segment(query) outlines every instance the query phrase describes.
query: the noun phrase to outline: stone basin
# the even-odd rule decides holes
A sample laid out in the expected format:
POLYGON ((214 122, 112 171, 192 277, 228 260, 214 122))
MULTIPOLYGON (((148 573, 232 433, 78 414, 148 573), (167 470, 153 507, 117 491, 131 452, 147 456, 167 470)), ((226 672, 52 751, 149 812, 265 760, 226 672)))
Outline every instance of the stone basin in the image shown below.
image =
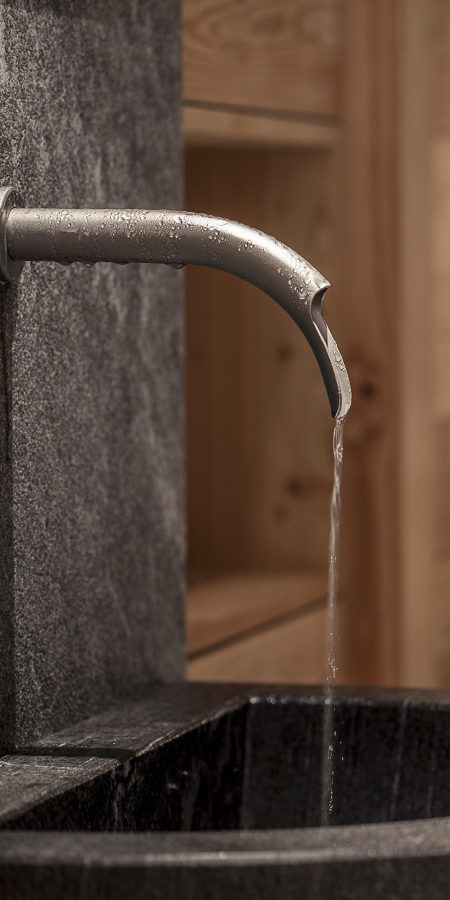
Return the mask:
POLYGON ((335 803, 333 827, 320 827, 323 692, 321 688, 177 684, 152 688, 132 703, 123 704, 0 759, 0 896, 5 899, 75 898, 82 900, 129 898, 210 898, 216 900, 230 898, 362 898, 448 898, 450 891, 450 698, 449 692, 338 688, 335 702, 336 742, 335 803))

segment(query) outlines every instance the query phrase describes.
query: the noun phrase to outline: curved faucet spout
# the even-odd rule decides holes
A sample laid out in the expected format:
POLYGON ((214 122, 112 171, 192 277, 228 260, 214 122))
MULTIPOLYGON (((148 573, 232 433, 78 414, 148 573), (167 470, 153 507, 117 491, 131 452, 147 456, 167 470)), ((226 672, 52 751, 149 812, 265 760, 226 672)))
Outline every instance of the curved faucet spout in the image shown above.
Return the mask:
POLYGON ((6 187, 0 194, 0 279, 7 281, 17 278, 24 261, 53 261, 64 264, 76 262, 93 263, 105 261, 123 264, 133 262, 160 263, 176 267, 192 264, 223 270, 253 284, 271 296, 293 319, 306 337, 318 362, 329 398, 332 416, 343 418, 352 404, 350 384, 342 357, 322 315, 322 299, 329 285, 322 275, 300 256, 274 238, 239 223, 212 216, 180 211, 130 209, 24 209, 17 193, 6 187))

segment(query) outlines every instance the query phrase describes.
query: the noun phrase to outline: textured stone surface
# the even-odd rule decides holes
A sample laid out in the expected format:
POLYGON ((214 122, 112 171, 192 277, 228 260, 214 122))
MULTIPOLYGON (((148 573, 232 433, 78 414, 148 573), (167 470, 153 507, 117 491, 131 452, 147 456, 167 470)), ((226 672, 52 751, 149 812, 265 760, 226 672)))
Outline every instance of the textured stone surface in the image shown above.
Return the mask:
POLYGON ((387 825, 340 829, 340 833, 329 830, 327 835, 305 831, 250 833, 110 835, 48 834, 0 834, 0 885, 3 900, 104 900, 203 900, 355 900, 447 900, 450 875, 450 830, 448 821, 439 820, 432 823, 404 823, 400 826, 387 825))
MULTIPOLYGON (((183 677, 183 547, 182 311, 180 274, 162 266, 94 267, 27 264, 18 288, 1 288, 0 433, 0 747, 26 742, 96 711, 145 682, 183 677)), ((179 0, 4 0, 0 13, 1 144, 0 179, 20 189, 28 206, 180 207, 179 60, 179 0)))
POLYGON ((0 761, 0 815, 12 830, 0 830, 0 889, 2 900, 37 900, 62 897, 83 900, 139 898, 150 900, 191 900, 195 898, 276 900, 447 900, 450 871, 450 817, 443 814, 443 803, 450 809, 449 779, 439 768, 449 757, 450 694, 442 692, 338 689, 336 710, 346 709, 349 715, 341 718, 341 744, 349 790, 353 791, 352 814, 364 822, 377 815, 378 823, 324 828, 286 828, 286 822, 305 805, 297 774, 303 767, 307 781, 319 783, 323 690, 229 685, 156 685, 144 699, 111 710, 36 742, 33 756, 12 755, 0 761), (407 813, 417 821, 394 821, 407 813), (319 759, 308 757, 308 742, 319 759), (360 790, 364 771, 367 790, 360 790), (428 811, 419 805, 429 797, 428 811), (385 754, 392 744, 392 760, 385 754), (253 819, 244 808, 253 807, 253 819), (317 720, 311 728, 311 711, 317 720))
MULTIPOLYGON (((307 828, 321 824, 321 773, 323 690, 275 688, 268 695, 267 688, 184 684, 153 687, 145 698, 117 707, 49 736, 0 760, 0 821, 3 827, 109 831, 307 828)), ((450 695, 379 691, 358 693, 341 690, 336 694, 334 710, 335 758, 332 823, 338 826, 450 817, 450 695)))

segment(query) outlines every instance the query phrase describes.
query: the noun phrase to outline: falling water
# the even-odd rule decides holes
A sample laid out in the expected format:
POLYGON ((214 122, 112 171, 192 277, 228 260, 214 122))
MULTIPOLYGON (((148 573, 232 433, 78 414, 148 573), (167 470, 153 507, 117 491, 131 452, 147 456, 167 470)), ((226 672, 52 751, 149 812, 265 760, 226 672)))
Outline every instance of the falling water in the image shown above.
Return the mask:
POLYGON ((341 500, 340 494, 343 454, 343 436, 344 418, 336 420, 333 437, 334 465, 334 479, 331 503, 331 524, 330 541, 326 636, 326 680, 323 722, 322 770, 321 825, 329 825, 332 821, 334 794, 334 692, 336 677, 336 609, 338 590, 338 574, 341 500))

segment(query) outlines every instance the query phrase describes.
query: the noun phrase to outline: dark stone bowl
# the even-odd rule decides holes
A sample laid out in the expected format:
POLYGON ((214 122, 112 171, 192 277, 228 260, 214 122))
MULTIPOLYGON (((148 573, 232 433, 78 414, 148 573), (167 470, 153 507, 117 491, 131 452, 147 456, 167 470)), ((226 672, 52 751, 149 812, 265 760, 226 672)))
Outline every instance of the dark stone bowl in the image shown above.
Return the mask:
POLYGON ((450 897, 450 693, 338 688, 334 703, 335 747, 334 802, 331 827, 320 827, 322 732, 324 700, 323 689, 192 684, 155 687, 140 700, 116 708, 0 759, 0 896, 6 900, 132 898, 210 898, 216 900, 239 897, 278 900, 286 898, 437 899, 450 897))

